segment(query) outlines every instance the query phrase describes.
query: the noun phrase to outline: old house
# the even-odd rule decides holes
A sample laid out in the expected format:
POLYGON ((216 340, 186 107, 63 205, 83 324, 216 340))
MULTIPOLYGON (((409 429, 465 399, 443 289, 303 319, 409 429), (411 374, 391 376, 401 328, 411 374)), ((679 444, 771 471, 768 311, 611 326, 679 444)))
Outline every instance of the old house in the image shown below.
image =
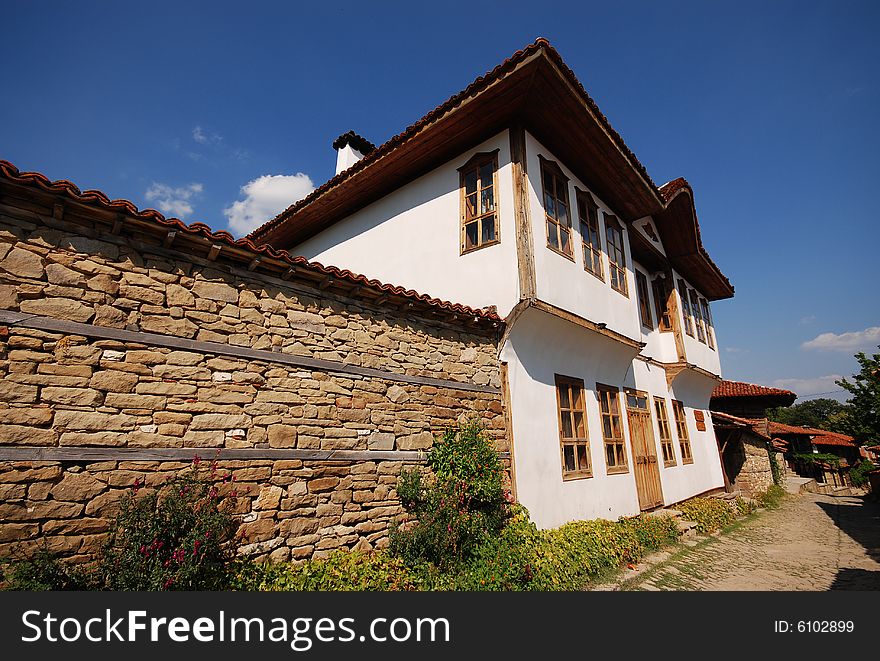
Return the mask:
POLYGON ((708 408, 710 394, 719 378, 720 362, 709 302, 733 296, 733 288, 702 246, 692 190, 682 178, 658 188, 555 50, 542 38, 513 56, 379 148, 350 132, 337 140, 338 175, 251 234, 249 238, 323 262, 337 264, 482 309, 491 306, 506 320, 498 356, 508 419, 517 497, 542 527, 575 519, 632 514, 724 485, 708 408))
POLYGON ((154 484, 199 452, 240 473, 242 527, 254 549, 276 559, 308 557, 335 549, 383 545, 390 520, 400 512, 393 489, 402 463, 421 461, 435 431, 465 416, 480 416, 510 467, 511 488, 539 526, 552 527, 570 520, 635 514, 725 486, 709 405, 721 366, 709 302, 733 296, 733 287, 702 247, 693 191, 683 178, 658 187, 550 44, 540 38, 378 148, 352 132, 336 140, 338 175, 243 240, 174 219, 0 162, 0 398, 0 545, 43 538, 70 555, 87 553, 106 529, 109 506, 135 478, 154 484))

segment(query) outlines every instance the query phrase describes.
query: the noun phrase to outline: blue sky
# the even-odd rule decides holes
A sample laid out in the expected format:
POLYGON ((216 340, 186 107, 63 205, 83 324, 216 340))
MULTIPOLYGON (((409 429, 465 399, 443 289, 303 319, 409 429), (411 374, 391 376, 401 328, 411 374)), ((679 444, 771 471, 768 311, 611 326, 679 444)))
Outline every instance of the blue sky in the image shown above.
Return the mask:
POLYGON ((48 2, 8 5, 0 26, 0 47, 5 65, 0 75, 0 159, 59 178, 222 229, 231 219, 239 229, 287 197, 302 194, 332 176, 336 158, 329 144, 339 134, 352 128, 378 145, 539 35, 550 39, 658 184, 684 175, 694 188, 705 246, 736 287, 736 298, 712 305, 726 378, 786 386, 805 395, 837 390, 832 377, 855 371, 854 351, 880 345, 880 298, 877 287, 880 78, 880 2, 749 2, 491 3, 298 3, 253 1, 185 3, 48 2))

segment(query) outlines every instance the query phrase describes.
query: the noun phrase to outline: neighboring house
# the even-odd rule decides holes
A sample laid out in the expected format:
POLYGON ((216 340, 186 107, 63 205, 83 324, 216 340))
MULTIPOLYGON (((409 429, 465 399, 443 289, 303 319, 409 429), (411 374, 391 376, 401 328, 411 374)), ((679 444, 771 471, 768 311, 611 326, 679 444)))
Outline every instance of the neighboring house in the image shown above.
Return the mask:
POLYGON ((658 187, 547 40, 538 39, 378 148, 352 132, 337 138, 337 176, 248 236, 253 242, 268 244, 325 264, 334 264, 479 309, 496 311, 505 321, 498 350, 516 494, 540 527, 551 527, 574 519, 613 518, 670 504, 725 485, 709 412, 709 397, 720 378, 720 358, 709 302, 732 297, 735 290, 702 246, 692 188, 681 178, 658 187))
POLYGON ((785 458, 791 470, 804 477, 811 477, 822 483, 828 483, 837 486, 845 486, 849 484, 848 472, 850 468, 860 461, 860 449, 853 437, 846 435, 813 428, 788 425, 770 421, 769 430, 773 438, 782 440, 786 442, 785 458), (811 460, 808 455, 833 455, 837 458, 833 460, 811 460))
POLYGON ((781 470, 784 466, 781 455, 783 448, 780 443, 774 442, 769 430, 766 413, 769 408, 792 405, 797 396, 794 392, 744 382, 722 381, 713 391, 710 406, 718 440, 727 491, 738 490, 750 495, 763 491, 773 484, 772 463, 773 457, 781 470))

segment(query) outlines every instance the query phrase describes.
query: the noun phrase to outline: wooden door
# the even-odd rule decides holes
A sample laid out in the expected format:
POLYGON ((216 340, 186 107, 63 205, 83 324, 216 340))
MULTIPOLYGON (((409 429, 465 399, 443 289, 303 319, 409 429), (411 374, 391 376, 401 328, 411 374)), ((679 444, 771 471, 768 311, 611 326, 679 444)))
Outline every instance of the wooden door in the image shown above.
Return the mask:
POLYGON ((656 447, 654 438, 652 421, 646 393, 628 390, 626 394, 628 421, 635 468, 636 486, 641 510, 649 510, 663 505, 663 498, 659 475, 656 447))

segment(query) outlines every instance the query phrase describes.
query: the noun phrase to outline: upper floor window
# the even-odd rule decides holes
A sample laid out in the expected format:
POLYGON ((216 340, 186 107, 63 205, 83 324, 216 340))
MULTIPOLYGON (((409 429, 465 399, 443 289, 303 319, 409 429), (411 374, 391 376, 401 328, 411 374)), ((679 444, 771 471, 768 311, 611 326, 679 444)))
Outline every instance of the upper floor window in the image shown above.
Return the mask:
POLYGON ((693 463, 693 460, 686 420, 684 406, 682 402, 677 400, 672 400, 673 410, 679 441, 682 459, 683 464, 693 463))
POLYGON ((628 292, 626 276, 626 265, 623 236, 623 229, 615 216, 605 213, 606 240, 609 262, 609 277, 612 288, 628 297, 628 292))
POLYGON ((541 162, 544 205, 546 222, 547 242, 548 247, 573 260, 573 253, 571 237, 571 218, 569 209, 568 180, 557 164, 542 158, 541 162))
POLYGON ((690 303, 694 317, 697 335, 697 339, 701 342, 706 343, 705 323, 702 316, 697 294, 695 290, 689 289, 690 303))
POLYGON ((606 464, 608 473, 624 473, 628 471, 627 458, 620 411, 619 396, 619 390, 612 386, 597 384, 596 389, 599 401, 605 451, 606 464))
POLYGON ((706 336, 708 345, 710 348, 715 349, 715 345, 713 337, 713 326, 710 315, 709 306, 707 300, 701 297, 700 301, 700 305, 704 322, 706 326, 706 336))
POLYGON ((660 331, 672 331, 672 324, 669 309, 669 290, 666 278, 659 276, 653 280, 652 285, 654 297, 655 310, 658 320, 660 331))
POLYGON ((685 332, 692 337, 694 337, 693 316, 692 318, 691 307, 689 302, 687 285, 680 277, 678 283, 679 294, 682 302, 682 310, 685 332))
POLYGON ((584 384, 583 380, 556 375, 555 378, 557 394, 557 401, 563 477, 564 480, 592 476, 589 443, 585 410, 584 384))
POLYGON ((642 325, 653 330, 653 320, 650 308, 648 288, 647 277, 641 271, 635 270, 635 274, 637 287, 637 294, 640 317, 642 325))
POLYGON ((654 401, 655 410, 658 422, 662 452, 665 466, 672 466, 676 464, 671 431, 668 419, 666 400, 663 398, 655 396, 654 401))
POLYGON ((466 165, 459 169, 460 175, 461 205, 461 252, 463 253, 500 242, 499 235, 495 176, 497 169, 497 149, 495 152, 476 154, 466 165))
POLYGON ((584 265, 586 270, 604 281, 601 256, 601 248, 598 215, 598 208, 590 193, 576 189, 578 213, 584 256, 584 265))

